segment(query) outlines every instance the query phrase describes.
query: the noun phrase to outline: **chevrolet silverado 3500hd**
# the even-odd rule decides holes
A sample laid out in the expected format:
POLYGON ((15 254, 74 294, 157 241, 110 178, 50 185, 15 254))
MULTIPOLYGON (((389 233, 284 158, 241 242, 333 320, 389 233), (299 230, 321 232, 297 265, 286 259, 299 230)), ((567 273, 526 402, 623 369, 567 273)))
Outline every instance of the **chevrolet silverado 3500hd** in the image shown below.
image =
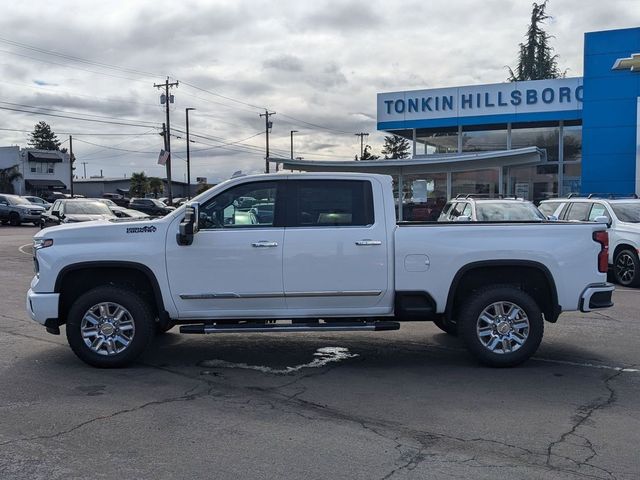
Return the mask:
POLYGON ((606 282, 608 238, 606 225, 553 222, 396 223, 391 176, 328 173, 244 176, 221 183, 163 218, 137 221, 107 220, 47 228, 34 235, 35 276, 27 295, 27 309, 31 317, 56 335, 64 323, 70 348, 84 361, 98 367, 122 367, 137 359, 155 335, 179 323, 181 333, 340 331, 378 331, 398 329, 403 321, 434 321, 441 329, 460 336, 480 362, 493 366, 514 366, 533 356, 541 341, 545 321, 555 323, 562 311, 609 308, 614 287, 606 282))

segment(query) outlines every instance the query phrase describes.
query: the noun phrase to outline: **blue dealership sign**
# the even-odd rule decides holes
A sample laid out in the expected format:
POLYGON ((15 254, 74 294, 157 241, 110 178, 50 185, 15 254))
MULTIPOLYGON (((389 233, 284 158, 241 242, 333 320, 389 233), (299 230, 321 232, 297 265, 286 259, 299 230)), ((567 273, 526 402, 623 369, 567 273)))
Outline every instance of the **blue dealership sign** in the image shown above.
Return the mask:
POLYGON ((582 78, 564 78, 560 79, 504 83, 411 91, 383 93, 378 94, 378 129, 386 129, 392 125, 396 128, 416 128, 424 126, 467 124, 472 117, 475 124, 502 122, 549 120, 552 113, 559 112, 556 119, 571 119, 580 118, 583 96, 582 78))

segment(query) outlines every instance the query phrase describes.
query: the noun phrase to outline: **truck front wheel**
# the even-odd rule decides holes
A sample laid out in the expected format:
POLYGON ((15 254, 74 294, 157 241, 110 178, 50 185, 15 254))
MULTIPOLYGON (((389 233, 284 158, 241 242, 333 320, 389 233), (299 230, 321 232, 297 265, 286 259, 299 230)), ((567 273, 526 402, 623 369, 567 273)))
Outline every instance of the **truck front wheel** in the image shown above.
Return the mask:
POLYGON ((517 365, 525 361, 535 353, 542 339, 544 327, 541 310, 531 296, 519 289, 511 286, 491 286, 475 292, 461 307, 459 319, 459 333, 467 346, 480 362, 493 367, 509 367, 517 365))
POLYGON ((138 295, 128 290, 111 286, 100 286, 81 295, 72 305, 67 316, 66 333, 68 342, 74 353, 83 361, 93 366, 103 368, 117 368, 126 366, 135 360, 149 344, 154 335, 155 325, 154 316, 148 304, 138 295))

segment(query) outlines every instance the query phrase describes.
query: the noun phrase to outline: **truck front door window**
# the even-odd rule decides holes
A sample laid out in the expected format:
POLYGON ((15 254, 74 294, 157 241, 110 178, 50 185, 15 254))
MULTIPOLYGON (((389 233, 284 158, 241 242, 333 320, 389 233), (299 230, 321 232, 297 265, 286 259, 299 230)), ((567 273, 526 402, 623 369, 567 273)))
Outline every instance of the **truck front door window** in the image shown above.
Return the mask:
POLYGON ((200 229, 208 229, 258 227, 270 227, 274 225, 274 216, 277 194, 277 187, 276 182, 257 182, 239 185, 223 192, 204 204, 200 209, 200 229))

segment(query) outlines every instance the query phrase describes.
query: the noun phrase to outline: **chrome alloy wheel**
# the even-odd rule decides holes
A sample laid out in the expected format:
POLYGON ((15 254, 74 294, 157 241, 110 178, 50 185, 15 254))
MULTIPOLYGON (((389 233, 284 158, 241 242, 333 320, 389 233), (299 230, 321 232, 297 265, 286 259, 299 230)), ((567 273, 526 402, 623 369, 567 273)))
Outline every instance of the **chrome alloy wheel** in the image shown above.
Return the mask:
POLYGON ((514 303, 506 301, 502 301, 493 303, 485 308, 478 317, 476 328, 477 335, 482 345, 493 353, 500 354, 512 353, 521 348, 528 338, 530 326, 528 317, 523 309, 514 303))
POLYGON ((87 347, 97 354, 107 356, 118 354, 125 350, 130 344, 133 339, 135 332, 135 325, 132 316, 128 310, 119 304, 111 302, 105 302, 94 305, 87 310, 82 319, 80 328, 82 337, 87 347))
POLYGON ((620 253, 616 259, 615 268, 616 277, 622 284, 626 285, 630 283, 634 280, 635 276, 635 264, 634 259, 630 253, 625 251, 620 253))

